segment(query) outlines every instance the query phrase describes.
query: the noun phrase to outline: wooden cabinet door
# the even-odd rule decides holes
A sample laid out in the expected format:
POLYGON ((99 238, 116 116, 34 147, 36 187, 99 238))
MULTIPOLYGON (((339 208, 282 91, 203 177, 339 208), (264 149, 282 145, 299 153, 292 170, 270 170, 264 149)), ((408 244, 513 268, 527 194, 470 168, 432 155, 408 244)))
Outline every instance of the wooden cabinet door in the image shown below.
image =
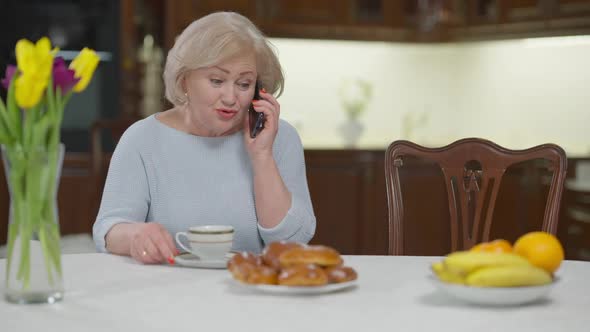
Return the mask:
POLYGON ((556 0, 557 5, 556 16, 565 17, 577 17, 586 16, 590 15, 590 0, 556 0))
POLYGON ((590 0, 433 0, 429 1, 359 0, 176 0, 164 2, 164 25, 165 47, 172 47, 175 37, 194 20, 216 11, 235 11, 249 17, 267 36, 293 38, 425 42, 501 39, 579 34, 587 34, 590 29, 590 0))
POLYGON ((561 36, 586 34, 590 28, 590 0, 515 0, 511 1, 499 0, 476 0, 465 2, 465 25, 454 31, 453 39, 464 40, 506 39, 551 36, 561 36))
POLYGON ((377 0, 325 0, 321 1, 305 0, 259 0, 257 8, 258 17, 262 30, 268 35, 274 37, 360 40, 399 40, 404 38, 403 2, 399 1, 377 0))
POLYGON ((503 22, 515 22, 538 21, 546 19, 548 15, 552 12, 552 7, 554 6, 551 2, 535 0, 514 0, 501 3, 501 17, 503 22))
POLYGON ((326 0, 322 1, 312 0, 269 0, 265 1, 260 1, 261 12, 263 13, 265 23, 282 24, 295 24, 299 25, 312 24, 322 24, 326 25, 330 24, 343 25, 354 23, 352 9, 349 1, 333 0, 326 0))
POLYGON ((511 1, 502 1, 499 5, 502 11, 503 21, 508 22, 519 22, 551 19, 560 17, 581 18, 586 17, 586 20, 590 14, 590 0, 513 0, 511 1))
POLYGON ((237 12, 247 17, 257 25, 256 4, 257 0, 210 0, 206 1, 198 0, 173 0, 165 2, 165 44, 168 49, 173 46, 175 38, 191 23, 199 18, 218 11, 232 11, 237 12))
POLYGON ((400 40, 406 36, 404 26, 405 22, 403 12, 404 3, 400 1, 378 0, 325 0, 319 1, 299 0, 175 0, 165 2, 164 36, 165 40, 165 45, 168 49, 172 47, 176 36, 194 20, 213 12, 220 11, 233 11, 241 13, 250 19, 268 36, 275 37, 363 40, 400 40))
POLYGON ((311 243, 333 246, 343 254, 385 254, 387 250, 387 234, 385 188, 383 169, 383 152, 361 151, 306 151, 306 161, 308 182, 317 222, 316 233, 311 243))

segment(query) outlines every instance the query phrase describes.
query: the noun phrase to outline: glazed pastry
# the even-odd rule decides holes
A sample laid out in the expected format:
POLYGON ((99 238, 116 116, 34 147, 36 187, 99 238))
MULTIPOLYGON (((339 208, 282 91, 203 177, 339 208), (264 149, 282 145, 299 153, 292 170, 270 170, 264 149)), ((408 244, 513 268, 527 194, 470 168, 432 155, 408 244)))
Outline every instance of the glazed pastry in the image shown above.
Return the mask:
POLYGON ((228 270, 232 271, 236 266, 245 263, 249 263, 255 265, 262 265, 262 260, 260 256, 249 252, 241 252, 236 254, 228 261, 227 266, 228 270))
POLYGON ((250 274, 252 270, 256 268, 256 265, 255 265, 248 263, 244 263, 240 264, 236 264, 232 265, 231 269, 229 269, 230 272, 234 278, 235 279, 242 282, 247 282, 250 274))
POLYGON ((299 243, 293 242, 279 241, 277 242, 273 242, 265 247, 262 253, 262 259, 265 265, 272 267, 278 270, 280 267, 279 256, 284 252, 291 249, 296 248, 300 248, 304 246, 299 243))
POLYGON ((313 264, 308 264, 304 265, 296 265, 282 269, 278 276, 278 284, 288 286, 320 286, 328 283, 328 278, 326 272, 321 268, 313 264))
POLYGON ((347 266, 334 266, 325 269, 326 275, 327 273, 329 283, 340 283, 355 280, 357 279, 357 275, 356 271, 352 268, 347 266))
POLYGON ((319 286, 331 283, 340 283, 357 279, 357 272, 350 267, 342 267, 342 258, 336 250, 328 246, 316 245, 311 246, 294 242, 279 241, 271 243, 264 249, 261 255, 245 252, 234 255, 228 262, 227 266, 234 279, 244 283, 295 286, 319 286))
POLYGON ((313 246, 308 246, 290 249, 282 253, 279 258, 280 267, 286 267, 303 264, 316 264, 325 267, 342 265, 342 259, 339 253, 331 247, 319 245, 311 245, 313 246))
POLYGON ((247 252, 243 252, 236 254, 228 261, 227 266, 228 269, 235 279, 243 282, 247 282, 251 271, 257 266, 262 265, 262 260, 260 256, 247 252))
POLYGON ((256 266, 249 269, 247 278, 245 282, 251 284, 270 284, 274 285, 277 284, 277 270, 270 267, 263 265, 259 265, 261 266, 256 266))

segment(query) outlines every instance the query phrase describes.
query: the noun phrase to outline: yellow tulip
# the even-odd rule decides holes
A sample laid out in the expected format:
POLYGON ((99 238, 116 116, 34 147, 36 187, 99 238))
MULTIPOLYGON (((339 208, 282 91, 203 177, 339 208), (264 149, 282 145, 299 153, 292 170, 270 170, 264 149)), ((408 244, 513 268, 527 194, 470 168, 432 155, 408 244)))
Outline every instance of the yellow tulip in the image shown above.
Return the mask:
POLYGON ((40 101, 47 85, 47 81, 40 80, 36 75, 32 74, 21 74, 16 78, 15 83, 15 94, 17 105, 22 108, 25 109, 31 108, 37 105, 40 101))
POLYGON ((90 81, 99 62, 99 57, 95 51, 87 48, 83 48, 76 58, 70 64, 69 68, 75 71, 75 77, 80 79, 77 84, 73 87, 73 91, 77 92, 81 92, 86 88, 90 81))
POLYGON ((34 44, 30 40, 22 39, 17 42, 15 50, 19 72, 15 84, 16 103, 22 108, 30 108, 36 105, 41 99, 43 92, 47 85, 52 71, 54 54, 57 52, 57 48, 51 49, 51 43, 47 37, 43 37, 34 44))

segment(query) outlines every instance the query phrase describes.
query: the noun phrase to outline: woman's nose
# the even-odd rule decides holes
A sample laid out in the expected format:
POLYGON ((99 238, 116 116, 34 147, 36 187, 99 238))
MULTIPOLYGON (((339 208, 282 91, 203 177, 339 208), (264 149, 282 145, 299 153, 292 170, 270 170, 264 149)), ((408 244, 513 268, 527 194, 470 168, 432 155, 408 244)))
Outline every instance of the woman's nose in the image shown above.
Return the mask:
POLYGON ((237 99, 237 96, 235 88, 233 84, 229 85, 226 85, 222 90, 221 100, 224 105, 228 106, 232 106, 236 103, 237 99))

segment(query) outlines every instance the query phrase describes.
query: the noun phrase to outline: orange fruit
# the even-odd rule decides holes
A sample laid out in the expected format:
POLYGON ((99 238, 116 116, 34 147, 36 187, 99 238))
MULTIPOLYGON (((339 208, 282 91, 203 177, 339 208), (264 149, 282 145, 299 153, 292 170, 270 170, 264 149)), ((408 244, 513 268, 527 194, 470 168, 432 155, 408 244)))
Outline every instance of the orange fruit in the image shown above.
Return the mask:
POLYGON ((493 241, 480 243, 472 247, 470 251, 483 252, 512 252, 513 249, 511 243, 506 240, 502 239, 498 239, 493 241))
POLYGON ((545 232, 530 232, 518 238, 514 245, 514 252, 526 258, 534 265, 545 270, 550 273, 552 273, 558 269, 564 258, 564 250, 559 240, 554 236, 545 232))

